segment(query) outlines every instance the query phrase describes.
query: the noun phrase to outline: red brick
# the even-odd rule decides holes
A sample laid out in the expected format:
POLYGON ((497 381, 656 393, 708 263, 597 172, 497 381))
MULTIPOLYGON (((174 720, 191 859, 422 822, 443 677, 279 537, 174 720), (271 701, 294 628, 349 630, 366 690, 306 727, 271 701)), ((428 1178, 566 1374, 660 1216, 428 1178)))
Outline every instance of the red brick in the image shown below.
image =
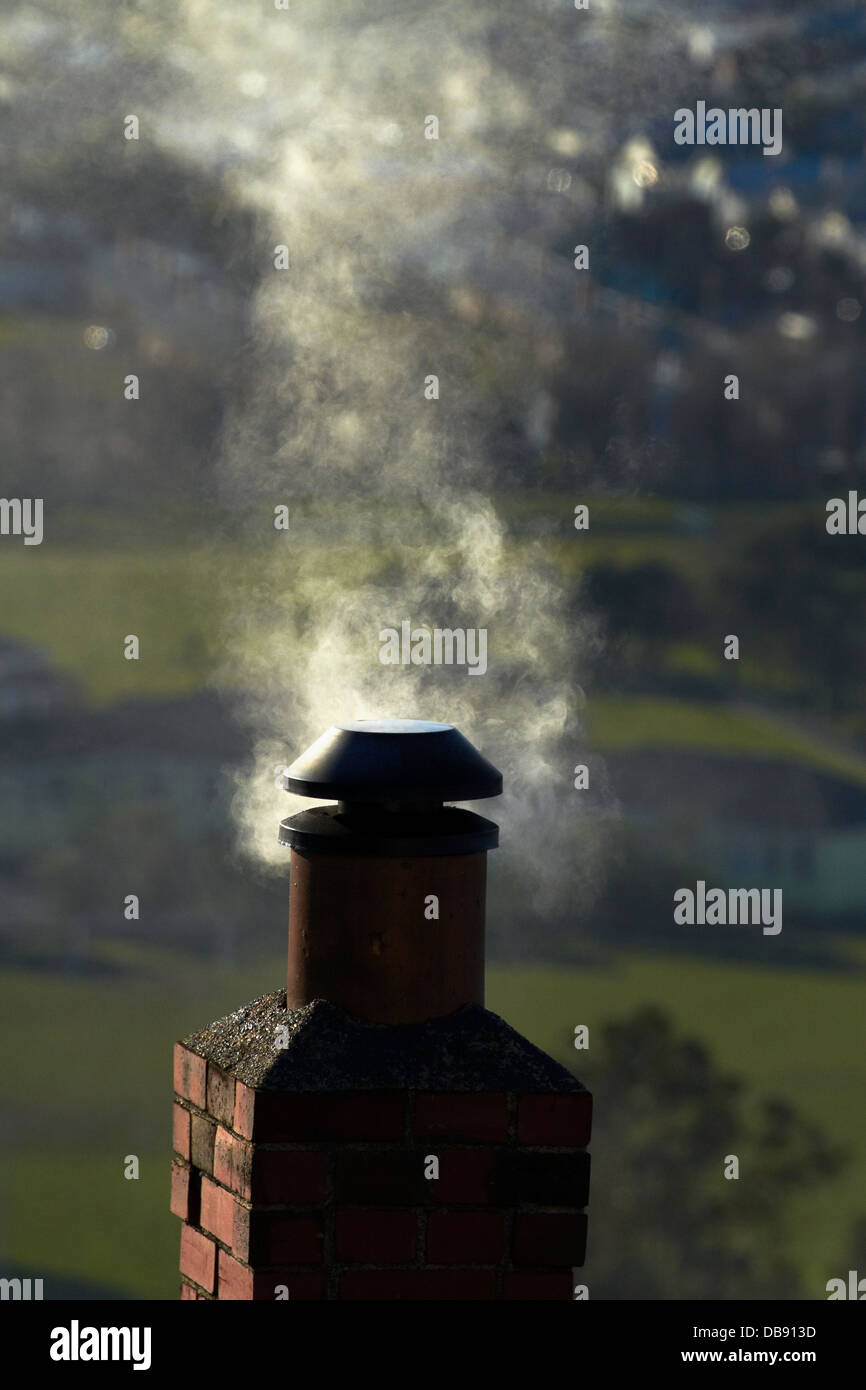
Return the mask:
POLYGON ((402 1139, 406 1133, 407 1099, 405 1092, 383 1091, 334 1093, 330 1094, 286 1093, 252 1089, 238 1082, 234 1113, 234 1129, 242 1136, 263 1143, 277 1143, 350 1140, 387 1142, 402 1139))
POLYGON ((215 1122, 207 1116, 194 1113, 191 1116, 191 1134, 190 1151, 192 1165, 210 1176, 213 1172, 214 1146, 215 1142, 216 1126, 215 1122))
POLYGON ((276 1301, 276 1287, 280 1285, 286 1286, 290 1300, 301 1301, 324 1300, 326 1296, 326 1283, 324 1275, 291 1271, 280 1272, 258 1274, 255 1279, 254 1298, 258 1300, 276 1301))
POLYGON ((216 1133, 214 1153, 214 1178, 245 1200, 258 1204, 291 1206, 322 1202, 327 1194, 327 1156, 324 1151, 303 1149, 265 1149, 235 1135, 220 1126, 216 1133))
POLYGON ((231 1126, 233 1122, 235 1102, 235 1083, 233 1078, 211 1063, 207 1063, 207 1110, 216 1120, 227 1126, 231 1126))
POLYGON ((177 1161, 173 1161, 171 1171, 171 1188, 170 1211, 184 1221, 190 1221, 189 1202, 190 1176, 190 1169, 177 1161))
POLYGON ((439 1178, 429 1180, 425 1184, 430 1190, 431 1200, 447 1204, 481 1204, 490 1201, 496 1153, 486 1149, 446 1149, 439 1152, 439 1178))
POLYGON ((233 1128, 240 1135, 248 1139, 252 1139, 255 1115, 256 1090, 237 1080, 235 1090, 235 1104, 233 1128))
POLYGON ((359 1149, 348 1146, 337 1154, 336 1183, 337 1200, 350 1205, 396 1206, 411 1207, 431 1199, 428 1191, 437 1184, 424 1179, 424 1157, 422 1152, 413 1153, 403 1149, 384 1150, 380 1151, 359 1149))
POLYGON ((583 1213, 518 1213, 516 1217, 513 1244, 513 1262, 520 1265, 581 1266, 585 1256, 587 1219, 583 1213))
POLYGON ((218 1296, 220 1300, 235 1301, 276 1301, 276 1290, 278 1286, 286 1286, 290 1301, 324 1300, 326 1295, 326 1284, 324 1275, 277 1269, 266 1272, 256 1272, 221 1250, 219 1254, 219 1273, 218 1296))
POLYGON ((190 1051, 178 1042, 174 1048, 174 1091, 203 1110, 206 1104, 206 1061, 190 1051))
POLYGON ((248 1209, 242 1207, 233 1194, 207 1177, 203 1177, 201 1187, 201 1211, 199 1225, 245 1258, 245 1249, 248 1244, 249 1218, 248 1209))
POLYGON ((215 1280, 216 1254, 217 1246, 207 1237, 184 1223, 181 1233, 180 1272, 208 1292, 213 1292, 215 1280))
POLYGON ((274 1265, 320 1265, 323 1260, 321 1220, 317 1217, 251 1209, 243 1206, 233 1194, 204 1177, 202 1185, 201 1226, 230 1248, 234 1256, 259 1268, 274 1265))
POLYGON ((336 1217, 336 1252, 338 1261, 376 1265, 383 1263, 411 1263, 416 1258, 417 1218, 413 1211, 381 1211, 365 1209, 363 1210, 339 1210, 336 1217))
POLYGON ((466 1212, 446 1212, 434 1211, 429 1216, 427 1230, 426 1263, 432 1265, 457 1263, 490 1265, 500 1263, 505 1258, 505 1227, 503 1214, 492 1211, 466 1212))
POLYGON ((448 1271, 444 1270, 372 1271, 348 1271, 340 1276, 339 1295, 342 1300, 494 1300, 494 1271, 448 1271))
POLYGON ((190 1160, 190 1112, 175 1102, 173 1108, 173 1137, 172 1141, 174 1151, 186 1160, 190 1160))
POLYGON ((239 1138, 220 1125, 216 1128, 215 1137, 213 1167, 213 1175, 215 1180, 245 1200, 251 1200, 251 1183, 253 1148, 250 1141, 239 1138))
POLYGON ((503 1300, 573 1300, 573 1282, 570 1269, 553 1273, 528 1272, 514 1273, 506 1273, 504 1277, 503 1300))
POLYGON ((236 1253, 257 1267, 276 1265, 321 1265, 323 1261, 323 1234, 321 1220, 317 1217, 255 1210, 250 1213, 248 1247, 246 1253, 241 1244, 236 1253))
POLYGON ((322 1202, 327 1194, 327 1154, 323 1151, 302 1149, 286 1150, 257 1149, 253 1156, 251 1185, 252 1200, 258 1203, 288 1205, 303 1205, 322 1202))
POLYGON ((518 1147, 501 1149, 497 1158, 496 1172, 492 1190, 494 1204, 501 1206, 519 1206, 526 1205, 581 1209, 588 1204, 591 1158, 586 1150, 538 1150, 518 1147))
POLYGON ((253 1270, 237 1261, 224 1251, 219 1250, 219 1261, 218 1299, 236 1301, 252 1301, 253 1293, 255 1275, 253 1270))
POLYGON ((529 1145, 583 1148, 589 1143, 592 1117, 592 1095, 587 1091, 574 1093, 522 1095, 518 1101, 517 1134, 519 1143, 529 1145))
POLYGON ((482 1093, 421 1093, 416 1097, 415 1132, 420 1138, 445 1138, 494 1142, 504 1142, 508 1136, 507 1098, 504 1094, 482 1093))

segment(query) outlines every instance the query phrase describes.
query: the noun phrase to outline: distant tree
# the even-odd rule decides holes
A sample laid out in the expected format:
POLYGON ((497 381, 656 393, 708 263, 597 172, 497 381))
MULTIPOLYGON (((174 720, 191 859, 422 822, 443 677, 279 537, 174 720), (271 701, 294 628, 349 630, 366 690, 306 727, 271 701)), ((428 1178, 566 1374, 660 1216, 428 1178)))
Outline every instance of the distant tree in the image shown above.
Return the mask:
POLYGON ((849 1237, 838 1266, 828 1271, 827 1278, 842 1278, 847 1280, 848 1270, 857 1270, 858 1280, 866 1278, 866 1212, 857 1216, 851 1224, 849 1237))
POLYGON ((786 1102, 751 1096, 741 1079, 722 1074, 701 1042, 677 1034, 670 1018, 658 1008, 646 1008, 603 1027, 598 1047, 587 1053, 579 1072, 596 1097, 588 1257, 584 1277, 593 1298, 640 1299, 791 1299, 817 1296, 804 1287, 792 1247, 791 1200, 844 1168, 847 1157, 786 1102), (732 1153, 741 1161, 738 1180, 723 1177, 724 1159, 732 1153))

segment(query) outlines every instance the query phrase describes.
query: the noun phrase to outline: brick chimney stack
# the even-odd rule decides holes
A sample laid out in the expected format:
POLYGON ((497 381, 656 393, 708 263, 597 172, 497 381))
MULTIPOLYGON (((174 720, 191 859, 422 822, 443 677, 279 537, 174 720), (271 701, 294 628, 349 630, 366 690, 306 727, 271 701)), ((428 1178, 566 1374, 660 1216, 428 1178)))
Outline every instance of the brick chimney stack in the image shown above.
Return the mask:
POLYGON ((279 840, 291 848, 288 989, 261 997, 175 1047, 174 1150, 171 1209, 181 1217, 181 1297, 192 1299, 568 1299, 585 1247, 591 1096, 573 1076, 484 1008, 484 913, 487 851, 498 844, 498 827, 482 817, 443 803, 494 796, 502 792, 502 777, 452 725, 402 720, 356 721, 330 729, 287 770, 283 785, 296 794, 336 800, 282 821, 279 840))

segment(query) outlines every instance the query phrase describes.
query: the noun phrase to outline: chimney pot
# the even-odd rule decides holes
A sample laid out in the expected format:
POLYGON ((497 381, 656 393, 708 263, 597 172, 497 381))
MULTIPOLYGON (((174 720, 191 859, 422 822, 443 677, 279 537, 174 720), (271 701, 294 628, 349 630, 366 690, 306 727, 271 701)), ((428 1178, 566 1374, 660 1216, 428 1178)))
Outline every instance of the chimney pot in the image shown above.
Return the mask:
POLYGON ((498 826, 478 815, 443 803, 492 797, 502 792, 502 776, 453 725, 420 720, 380 719, 334 725, 291 765, 281 780, 288 791, 313 798, 334 797, 336 804, 304 811, 281 822, 279 840, 291 849, 289 955, 287 1006, 294 1009, 323 997, 364 1019, 389 1024, 417 1022, 447 1014, 469 1003, 483 1005, 486 851, 498 845, 498 826))

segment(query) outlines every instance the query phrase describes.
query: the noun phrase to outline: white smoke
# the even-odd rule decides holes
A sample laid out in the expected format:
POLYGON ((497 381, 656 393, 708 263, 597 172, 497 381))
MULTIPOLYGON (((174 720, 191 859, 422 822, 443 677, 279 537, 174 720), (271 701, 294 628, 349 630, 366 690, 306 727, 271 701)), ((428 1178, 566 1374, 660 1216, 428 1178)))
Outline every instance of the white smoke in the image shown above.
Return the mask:
POLYGON ((575 460, 575 498, 550 499, 535 532, 522 522, 557 422, 550 379, 566 380, 578 289, 569 249, 597 213, 610 157, 665 85, 661 65, 648 59, 671 46, 670 33, 636 7, 637 27, 619 19, 631 7, 599 4, 587 14, 560 0, 349 3, 217 6, 198 0, 104 9, 91 0, 91 34, 79 40, 95 82, 141 118, 142 134, 221 178, 224 196, 212 216, 253 209, 259 282, 214 469, 217 494, 238 520, 231 565, 216 543, 214 612, 224 624, 222 680, 255 738, 255 762, 237 781, 234 805, 241 847, 262 869, 286 863, 276 839, 276 823, 294 807, 277 785, 277 772, 331 724, 347 718, 397 716, 452 721, 505 774, 506 795, 479 808, 503 825, 498 870, 538 912, 575 901, 589 904, 599 869, 585 794, 573 788, 573 766, 583 760, 583 684, 600 638, 562 582, 556 551, 577 544, 570 517, 583 477, 575 460), (482 677, 451 667, 384 666, 379 659, 379 632, 408 619, 416 626, 488 630, 488 672, 482 677), (290 507, 290 530, 274 530, 274 507, 290 507), (287 247, 289 269, 275 269, 276 247, 287 247), (439 380, 439 399, 426 399, 425 382, 439 380), (627 75, 628 107, 617 96, 627 75))
MULTIPOLYGON (((556 297, 573 293, 567 261, 550 271, 537 249, 558 219, 567 225, 575 207, 549 191, 556 150, 577 143, 557 119, 566 74, 545 47, 554 35, 543 9, 516 11, 501 31, 509 46, 524 39, 525 51, 497 58, 489 30, 493 12, 458 4, 360 12, 347 6, 268 16, 220 12, 189 0, 183 8, 189 31, 206 24, 206 96, 193 141, 224 141, 232 196, 259 211, 263 263, 244 366, 245 385, 227 423, 218 467, 222 494, 244 517, 251 562, 246 583, 234 565, 220 603, 231 611, 222 676, 255 736, 255 763, 237 782, 235 808, 242 848, 261 864, 286 866, 275 826, 298 805, 277 788, 277 772, 327 727, 344 719, 395 716, 451 721, 504 772, 504 799, 478 808, 501 823, 505 868, 540 912, 579 891, 586 900, 598 869, 571 768, 581 759, 582 676, 597 640, 593 625, 568 613, 548 541, 513 541, 498 505, 536 464, 550 406, 540 397, 544 373, 562 351, 556 297), (379 631, 409 618, 414 626, 487 629, 489 668, 482 678, 451 667, 384 666, 379 659, 379 631), (528 425, 505 468, 495 449, 503 407, 517 400, 528 425), (273 530, 273 508, 290 506, 290 531, 273 530), (278 246, 287 247, 289 269, 272 267, 278 246), (438 376, 440 399, 425 398, 425 381, 438 376), (559 274, 552 305, 542 281, 559 274)), ((561 545, 569 542, 570 510, 564 501, 558 529, 561 545)))

